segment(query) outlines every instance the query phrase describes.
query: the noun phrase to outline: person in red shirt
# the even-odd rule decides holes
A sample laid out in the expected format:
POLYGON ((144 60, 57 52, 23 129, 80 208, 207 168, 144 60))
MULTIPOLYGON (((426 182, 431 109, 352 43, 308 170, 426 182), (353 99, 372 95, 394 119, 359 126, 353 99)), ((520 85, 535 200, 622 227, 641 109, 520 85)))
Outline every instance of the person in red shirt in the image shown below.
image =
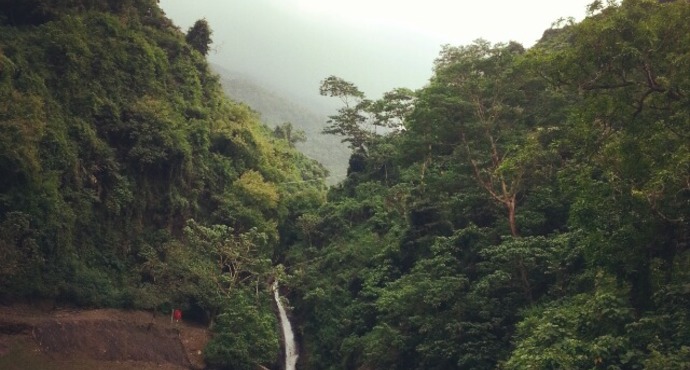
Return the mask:
POLYGON ((174 309, 172 313, 171 321, 173 321, 176 323, 180 322, 182 318, 182 311, 179 309, 174 309))

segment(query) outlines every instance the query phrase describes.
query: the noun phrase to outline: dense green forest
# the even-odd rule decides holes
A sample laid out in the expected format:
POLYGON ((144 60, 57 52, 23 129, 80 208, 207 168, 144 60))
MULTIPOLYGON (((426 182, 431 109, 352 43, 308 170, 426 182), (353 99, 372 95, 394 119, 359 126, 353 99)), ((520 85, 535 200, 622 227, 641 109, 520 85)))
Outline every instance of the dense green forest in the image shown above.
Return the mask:
POLYGON ((287 289, 301 351, 299 369, 690 369, 690 24, 689 1, 626 0, 616 3, 593 2, 583 22, 560 21, 529 50, 516 43, 492 44, 481 39, 469 45, 443 47, 427 85, 417 91, 398 88, 373 102, 352 83, 332 75, 321 82, 320 94, 342 100, 342 108, 324 124, 324 132, 341 136, 352 150, 346 180, 325 192, 323 167, 296 151, 289 134, 266 127, 248 106, 228 100, 205 59, 213 33, 203 19, 184 32, 170 23, 154 0, 27 0, 0 2, 0 303, 47 300, 87 307, 113 307, 159 311, 181 306, 187 318, 211 325, 215 335, 204 354, 211 368, 248 369, 278 363, 279 335, 269 285, 276 276, 287 289))
POLYGON ((205 59, 213 33, 203 19, 185 33, 173 25, 162 13, 155 0, 96 1, 88 0, 24 0, 0 2, 0 302, 49 300, 86 307, 118 307, 169 312, 170 307, 181 307, 188 319, 211 324, 218 334, 205 351, 207 364, 219 367, 252 368, 255 363, 271 364, 276 360, 279 347, 269 279, 280 272, 273 268, 296 231, 292 225, 302 213, 324 202, 323 167, 294 150, 291 144, 275 136, 247 106, 226 100, 217 76, 211 73, 205 59))
POLYGON ((425 87, 415 92, 398 88, 377 101, 368 100, 354 84, 334 76, 324 79, 320 93, 342 99, 343 105, 325 130, 342 136, 353 149, 347 180, 330 190, 326 205, 299 218, 302 240, 288 251, 292 294, 302 345, 302 367, 315 369, 690 369, 690 22, 690 3, 684 1, 625 0, 618 4, 593 3, 585 21, 556 23, 535 46, 527 50, 517 43, 493 44, 480 40, 466 46, 446 46, 435 61, 433 74, 425 87))

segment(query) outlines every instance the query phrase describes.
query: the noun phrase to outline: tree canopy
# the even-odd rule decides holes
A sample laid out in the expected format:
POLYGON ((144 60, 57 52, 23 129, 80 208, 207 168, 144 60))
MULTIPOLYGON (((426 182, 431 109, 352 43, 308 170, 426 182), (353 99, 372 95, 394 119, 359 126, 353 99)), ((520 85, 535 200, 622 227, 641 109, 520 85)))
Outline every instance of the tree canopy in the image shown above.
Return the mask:
POLYGON ((185 37, 163 14, 154 0, 100 1, 33 1, 0 3, 0 150, 0 302, 50 300, 82 307, 108 307, 163 311, 179 306, 189 320, 211 325, 220 333, 232 326, 233 339, 216 334, 206 353, 207 365, 215 367, 253 368, 258 362, 270 366, 279 351, 269 278, 276 274, 273 267, 294 231, 293 222, 323 201, 323 167, 293 149, 291 143, 274 137, 247 106, 228 100, 205 60, 211 32, 205 20, 198 21, 185 37))
POLYGON ((347 180, 329 191, 329 202, 309 216, 309 223, 289 255, 297 311, 308 369, 580 369, 690 368, 688 306, 690 218, 690 132, 688 61, 690 4, 684 1, 668 2, 628 0, 619 3, 593 4, 585 21, 556 24, 529 50, 516 43, 493 44, 480 39, 469 45, 444 47, 434 65, 434 73, 425 87, 405 94, 404 106, 395 105, 404 129, 374 134, 361 129, 378 117, 381 104, 367 100, 354 84, 329 76, 320 92, 343 98, 343 106, 326 130, 356 143, 347 180))
POLYGON ((492 44, 484 40, 442 49, 427 85, 416 91, 399 87, 372 101, 353 83, 332 75, 321 82, 320 94, 341 99, 342 106, 325 124, 324 132, 342 137, 352 148, 347 179, 324 192, 323 168, 294 150, 303 135, 287 122, 270 131, 249 108, 226 99, 204 59, 211 37, 208 23, 185 35, 168 22, 152 1, 97 2, 76 0, 59 4, 33 0, 10 10, 0 23, 0 84, 0 300, 48 298, 83 306, 159 310, 178 304, 195 320, 213 325, 214 338, 205 351, 207 363, 214 368, 247 369, 276 362, 279 344, 269 282, 280 277, 300 340, 300 369, 690 369, 690 23, 689 1, 629 0, 592 4, 587 19, 556 24, 529 50, 514 42, 492 44))
POLYGON ((193 26, 191 26, 187 33, 185 38, 187 42, 195 49, 205 56, 208 54, 212 41, 211 37, 212 31, 206 19, 200 19, 195 22, 193 26))

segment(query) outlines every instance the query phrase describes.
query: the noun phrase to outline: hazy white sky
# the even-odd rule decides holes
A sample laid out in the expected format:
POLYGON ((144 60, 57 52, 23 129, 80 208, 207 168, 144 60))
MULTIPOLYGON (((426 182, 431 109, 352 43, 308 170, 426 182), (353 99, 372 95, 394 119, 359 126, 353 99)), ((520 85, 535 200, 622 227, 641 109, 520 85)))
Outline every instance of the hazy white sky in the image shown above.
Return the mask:
POLYGON ((231 70, 250 76, 301 98, 309 99, 318 96, 318 84, 324 78, 333 74, 353 82, 370 97, 374 98, 395 87, 420 88, 431 75, 432 66, 442 44, 464 45, 480 37, 495 42, 518 41, 529 48, 556 19, 563 17, 573 17, 578 20, 584 18, 586 5, 593 0, 480 0, 476 1, 446 0, 161 0, 160 6, 184 32, 198 19, 206 18, 214 31, 214 50, 209 57, 211 61, 231 70))
POLYGON ((283 0, 282 4, 307 17, 317 17, 326 18, 333 22, 339 22, 353 27, 392 28, 420 34, 445 43, 466 43, 480 37, 495 41, 517 40, 529 47, 551 23, 560 17, 581 17, 584 13, 585 5, 593 0, 535 0, 519 1, 501 0, 465 1, 437 0, 310 0, 283 0))

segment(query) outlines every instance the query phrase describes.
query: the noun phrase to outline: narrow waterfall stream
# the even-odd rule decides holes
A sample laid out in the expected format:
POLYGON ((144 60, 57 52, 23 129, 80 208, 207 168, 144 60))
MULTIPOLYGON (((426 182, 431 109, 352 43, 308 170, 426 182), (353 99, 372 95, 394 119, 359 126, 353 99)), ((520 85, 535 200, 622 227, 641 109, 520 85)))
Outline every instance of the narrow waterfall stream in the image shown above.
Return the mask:
POLYGON ((273 284, 274 299, 275 299, 279 312, 281 328, 282 328, 285 357, 285 370, 295 370, 298 357, 297 349, 292 328, 284 307, 280 299, 277 279, 273 284))

